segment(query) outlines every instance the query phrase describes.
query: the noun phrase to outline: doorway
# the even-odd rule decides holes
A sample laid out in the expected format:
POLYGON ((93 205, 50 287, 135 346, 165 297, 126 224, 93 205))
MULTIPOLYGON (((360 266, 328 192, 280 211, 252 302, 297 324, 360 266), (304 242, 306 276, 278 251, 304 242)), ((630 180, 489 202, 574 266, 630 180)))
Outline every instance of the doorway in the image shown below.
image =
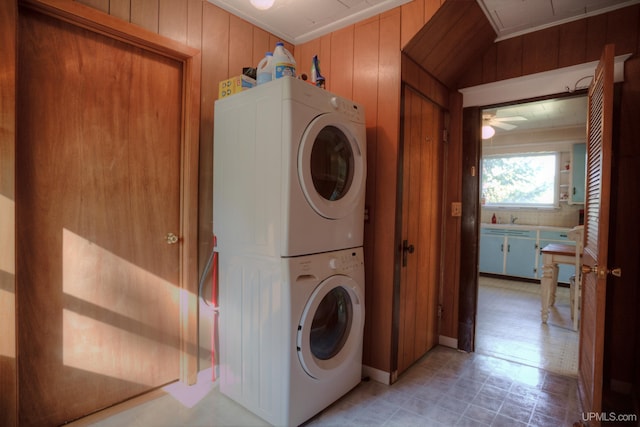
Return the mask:
POLYGON ((576 239, 581 239, 580 226, 584 204, 585 133, 587 110, 586 95, 582 92, 567 95, 482 108, 483 139, 480 160, 479 219, 478 294, 476 340, 476 352, 517 362, 565 375, 576 376, 578 367, 578 332, 574 328, 570 283, 575 283, 575 265, 560 265, 555 303, 546 324, 541 322, 540 312, 542 265, 542 248, 554 242, 576 246, 576 239))

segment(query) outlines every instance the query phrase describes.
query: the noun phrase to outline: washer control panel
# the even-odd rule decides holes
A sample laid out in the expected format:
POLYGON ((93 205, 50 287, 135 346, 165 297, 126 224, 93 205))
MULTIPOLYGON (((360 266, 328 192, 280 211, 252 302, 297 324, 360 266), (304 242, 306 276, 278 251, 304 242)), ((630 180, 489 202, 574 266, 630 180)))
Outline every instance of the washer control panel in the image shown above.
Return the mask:
POLYGON ((363 268, 364 263, 363 258, 363 248, 354 248, 310 255, 296 257, 292 259, 293 263, 290 265, 292 269, 292 276, 306 276, 320 278, 327 276, 338 274, 351 275, 349 274, 363 268))
POLYGON ((348 251, 343 251, 339 253, 331 255, 328 261, 328 265, 331 270, 337 273, 347 273, 351 272, 355 270, 361 266, 363 262, 355 251, 352 252, 348 251))
POLYGON ((348 117, 350 121, 359 122, 363 122, 364 118, 364 113, 363 109, 357 104, 353 102, 338 96, 333 95, 329 99, 329 103, 332 109, 348 117))

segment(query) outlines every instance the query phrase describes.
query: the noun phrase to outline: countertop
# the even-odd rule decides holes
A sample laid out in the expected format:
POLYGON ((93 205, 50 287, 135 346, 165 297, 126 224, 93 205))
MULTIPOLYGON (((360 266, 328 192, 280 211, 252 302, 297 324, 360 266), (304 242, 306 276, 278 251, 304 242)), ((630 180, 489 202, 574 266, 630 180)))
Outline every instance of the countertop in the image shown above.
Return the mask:
POLYGON ((546 226, 537 225, 515 224, 509 224, 505 223, 499 224, 485 223, 481 223, 481 227, 485 228, 504 229, 511 229, 534 230, 562 231, 569 231, 574 227, 568 227, 546 226))

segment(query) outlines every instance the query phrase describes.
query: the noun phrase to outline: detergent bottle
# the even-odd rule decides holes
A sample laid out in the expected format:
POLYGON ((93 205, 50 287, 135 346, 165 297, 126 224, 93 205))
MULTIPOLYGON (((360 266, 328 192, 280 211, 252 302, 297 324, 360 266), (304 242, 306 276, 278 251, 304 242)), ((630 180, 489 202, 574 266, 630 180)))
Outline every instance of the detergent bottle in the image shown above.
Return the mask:
POLYGON ((273 78, 273 52, 267 52, 265 56, 259 63, 257 67, 257 78, 256 80, 258 85, 271 81, 273 78))
POLYGON ((293 56, 284 46, 284 42, 278 42, 277 41, 272 60, 273 64, 273 79, 280 78, 286 76, 296 77, 296 62, 293 56))

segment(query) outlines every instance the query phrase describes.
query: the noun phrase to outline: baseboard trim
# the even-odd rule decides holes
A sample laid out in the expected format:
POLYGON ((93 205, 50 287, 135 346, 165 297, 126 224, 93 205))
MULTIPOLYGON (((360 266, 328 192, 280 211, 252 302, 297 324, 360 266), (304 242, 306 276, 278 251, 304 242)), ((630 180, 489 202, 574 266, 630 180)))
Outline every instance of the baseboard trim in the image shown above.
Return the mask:
POLYGON ((390 379, 390 373, 369 366, 363 365, 362 368, 362 374, 363 378, 367 377, 375 381, 384 384, 389 385, 391 384, 390 379))
POLYGON ((439 344, 448 347, 456 349, 458 348, 458 340, 455 338, 440 335, 439 338, 439 344))

